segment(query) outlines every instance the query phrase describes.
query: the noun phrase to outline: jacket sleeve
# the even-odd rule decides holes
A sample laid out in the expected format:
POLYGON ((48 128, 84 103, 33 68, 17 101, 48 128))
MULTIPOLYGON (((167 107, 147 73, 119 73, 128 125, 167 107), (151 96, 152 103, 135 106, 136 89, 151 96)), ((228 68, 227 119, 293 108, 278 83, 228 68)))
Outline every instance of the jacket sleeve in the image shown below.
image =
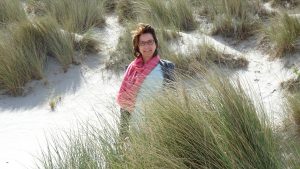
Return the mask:
POLYGON ((167 60, 161 60, 160 62, 162 69, 164 80, 165 84, 169 84, 174 82, 176 81, 175 76, 175 64, 167 60))

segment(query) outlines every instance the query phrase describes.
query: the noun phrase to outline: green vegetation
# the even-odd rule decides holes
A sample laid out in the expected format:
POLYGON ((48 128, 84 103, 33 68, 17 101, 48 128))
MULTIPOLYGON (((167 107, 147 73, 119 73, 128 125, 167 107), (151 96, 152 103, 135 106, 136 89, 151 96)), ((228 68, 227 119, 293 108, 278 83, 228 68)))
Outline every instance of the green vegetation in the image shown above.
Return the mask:
POLYGON ((298 5, 299 3, 299 1, 297 0, 272 0, 272 5, 278 6, 278 5, 288 8, 292 8, 298 5))
POLYGON ((260 18, 256 16, 264 13, 261 7, 260 1, 256 0, 251 1, 245 0, 213 0, 209 1, 201 0, 199 1, 193 1, 195 5, 197 5, 201 12, 200 14, 208 17, 213 23, 214 27, 213 34, 220 34, 227 37, 233 37, 242 40, 254 34, 257 29, 261 23, 260 18))
POLYGON ((278 58, 285 56, 286 53, 295 51, 300 46, 296 43, 298 43, 300 36, 300 21, 296 18, 291 17, 286 14, 282 14, 284 15, 278 15, 271 20, 270 26, 266 27, 264 27, 261 31, 265 39, 264 41, 266 41, 270 44, 271 48, 270 48, 272 56, 275 57, 280 57, 278 58))
POLYGON ((199 71, 198 68, 199 68, 199 64, 202 65, 202 68, 207 68, 213 64, 230 68, 243 68, 247 67, 248 63, 248 61, 242 56, 236 56, 229 54, 223 53, 222 50, 216 48, 212 45, 207 42, 204 41, 199 45, 191 49, 189 53, 185 53, 173 54, 167 56, 168 59, 174 62, 178 71, 183 73, 194 74, 199 71))
POLYGON ((58 96, 53 98, 49 101, 49 105, 52 111, 55 111, 56 108, 58 103, 61 101, 61 96, 58 96))
POLYGON ((128 21, 136 19, 136 15, 134 11, 135 10, 134 6, 134 2, 136 1, 130 0, 119 0, 116 7, 118 18, 121 23, 125 23, 123 22, 128 21))
POLYGON ((291 109, 291 113, 296 124, 299 125, 300 125, 300 105, 299 107, 300 103, 300 94, 298 90, 296 93, 292 94, 291 93, 288 97, 288 104, 290 105, 288 105, 291 109))
MULTIPOLYGON (((4 40, 1 37, 0 48, 0 88, 8 90, 8 92, 12 94, 13 95, 19 95, 22 93, 24 84, 30 80, 32 75, 30 74, 33 72, 30 68, 25 56, 24 55, 21 50, 15 49, 11 46, 12 42, 8 42, 4 40)), ((36 55, 32 55, 33 59, 39 59, 33 57, 36 55)), ((40 65, 35 66, 38 68, 40 65)))
POLYGON ((43 76, 43 68, 46 57, 45 58, 46 50, 46 46, 44 46, 41 35, 37 30, 31 23, 27 22, 23 22, 18 25, 18 27, 15 27, 8 31, 12 33, 8 36, 1 36, 1 48, 0 53, 1 57, 0 66, 2 70, 0 76, 1 88, 7 89, 10 93, 14 95, 18 95, 22 93, 22 88, 25 84, 27 82, 32 79, 41 79, 43 76))
POLYGON ((20 1, 16 0, 9 1, 5 0, 0 2, 0 23, 5 25, 0 33, 0 65, 1 69, 0 78, 0 89, 4 89, 14 96, 22 94, 25 84, 33 79, 41 80, 44 76, 43 72, 48 56, 56 58, 61 65, 64 71, 66 71, 70 63, 77 63, 73 58, 75 49, 85 52, 91 52, 95 53, 99 52, 100 44, 96 39, 92 38, 89 33, 85 33, 80 39, 76 39, 76 34, 73 32, 86 32, 94 26, 101 26, 105 23, 104 16, 104 8, 102 0, 90 0, 86 1, 80 0, 75 1, 66 0, 62 1, 58 0, 53 1, 47 0, 31 0, 27 1, 27 12, 31 13, 30 19, 27 18, 20 1))
POLYGON ((197 29, 197 24, 193 15, 192 7, 189 1, 181 0, 159 1, 161 0, 144 0, 146 1, 138 0, 119 0, 117 7, 117 11, 118 17, 121 23, 130 21, 134 21, 146 23, 149 23, 158 27, 168 28, 169 29, 176 30, 189 31, 197 29))
POLYGON ((271 125, 265 117, 265 111, 260 105, 255 106, 241 88, 240 83, 221 78, 215 73, 205 75, 205 77, 213 77, 201 82, 195 79, 188 79, 193 83, 192 87, 178 86, 176 93, 169 91, 145 105, 145 116, 139 123, 132 121, 138 128, 131 128, 129 138, 124 140, 119 140, 116 129, 103 121, 99 121, 105 128, 88 125, 79 130, 76 134, 71 133, 49 144, 48 149, 43 151, 43 156, 40 160, 39 168, 120 168, 130 168, 134 169, 149 168, 168 168, 172 169, 205 168, 260 168, 264 169, 275 168, 298 168, 295 162, 300 158, 295 154, 289 154, 289 160, 285 158, 281 148, 286 145, 279 145, 280 140, 271 129, 271 125))
POLYGON ((0 3, 0 27, 2 24, 6 24, 8 23, 21 21, 26 20, 26 15, 19 0, 1 0, 0 3))
POLYGON ((72 58, 74 53, 72 37, 69 34, 60 30, 57 23, 49 18, 40 18, 42 19, 36 20, 32 23, 27 21, 21 22, 16 25, 9 27, 5 34, 0 37, 0 63, 1 67, 0 80, 0 87, 8 90, 13 95, 17 95, 21 94, 25 83, 32 79, 41 79, 43 76, 43 68, 47 59, 47 55, 54 57, 60 62, 64 70, 67 70, 68 65, 72 63, 72 58))
MULTIPOLYGON (((289 114, 291 114, 293 118, 295 123, 298 125, 300 125, 300 105, 299 107, 300 99, 300 92, 299 94, 300 88, 300 73, 298 68, 293 68, 294 74, 297 76, 295 77, 290 79, 282 82, 280 84, 282 89, 287 90, 285 94, 285 95, 287 99, 287 107, 289 114)), ((296 128, 300 129, 299 127, 296 128)))
POLYGON ((74 40, 74 46, 76 50, 82 51, 86 53, 98 53, 100 50, 100 42, 93 37, 92 36, 90 33, 86 33, 82 36, 74 35, 75 39, 74 40))
POLYGON ((159 98, 157 103, 149 109, 150 113, 149 123, 150 127, 146 124, 146 130, 145 134, 149 132, 148 127, 152 131, 154 136, 153 140, 159 144, 154 143, 154 147, 160 145, 157 150, 168 150, 176 159, 181 159, 186 166, 190 168, 281 168, 282 162, 280 159, 280 154, 275 150, 278 148, 270 127, 263 115, 263 110, 259 107, 255 107, 251 101, 239 86, 239 83, 234 83, 224 79, 218 78, 217 73, 206 75, 208 84, 206 87, 198 81, 194 86, 199 86, 192 89, 187 89, 179 90, 179 97, 169 96, 166 100, 159 98))
POLYGON ((114 12, 117 5, 118 0, 104 0, 104 6, 107 12, 109 13, 114 12))
POLYGON ((298 91, 300 88, 300 77, 298 76, 295 78, 293 78, 286 81, 281 82, 281 86, 283 89, 287 89, 288 91, 293 92, 298 91))
POLYGON ((137 8, 137 12, 140 17, 138 20, 149 23, 153 25, 157 25, 157 26, 175 30, 188 31, 195 30, 197 27, 197 23, 193 15, 192 6, 189 2, 190 1, 182 0, 172 0, 168 1, 150 0, 147 0, 143 1, 138 1, 136 2, 137 8))
POLYGON ((51 22, 51 18, 46 18, 44 19, 38 20, 35 24, 38 30, 40 31, 45 42, 45 46, 47 47, 47 54, 56 58, 60 63, 63 67, 63 68, 66 72, 68 65, 72 63, 72 58, 74 54, 73 44, 71 35, 67 32, 60 30, 58 25, 53 19, 51 22))
POLYGON ((41 13, 46 13, 56 19, 59 24, 62 25, 63 29, 70 32, 83 33, 87 31, 93 27, 102 27, 105 23, 104 15, 105 11, 104 0, 31 0, 28 5, 33 8, 33 11, 44 11, 41 13))

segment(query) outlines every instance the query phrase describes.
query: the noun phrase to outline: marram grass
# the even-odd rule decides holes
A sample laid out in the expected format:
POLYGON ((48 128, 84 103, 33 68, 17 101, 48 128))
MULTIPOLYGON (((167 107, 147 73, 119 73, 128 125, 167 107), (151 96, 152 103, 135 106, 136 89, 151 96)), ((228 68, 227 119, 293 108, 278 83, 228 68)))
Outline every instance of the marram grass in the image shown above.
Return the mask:
POLYGON ((264 37, 264 40, 270 43, 271 49, 270 47, 270 52, 273 57, 277 58, 284 57, 287 53, 291 53, 295 51, 296 49, 300 49, 300 23, 299 19, 292 17, 285 13, 285 14, 278 15, 271 19, 270 25, 261 29, 261 31, 264 37))
MULTIPOLYGON (((153 130, 154 140, 161 146, 168 149, 176 158, 182 159, 185 164, 191 168, 282 168, 282 162, 280 159, 280 153, 271 129, 268 123, 262 114, 262 110, 254 105, 246 94, 242 90, 238 83, 231 82, 217 77, 217 78, 207 78, 208 85, 206 88, 203 83, 195 83, 201 86, 190 89, 178 90, 179 97, 169 96, 163 95, 169 99, 158 98, 155 106, 147 107, 146 112, 150 114, 150 117, 146 116, 145 135, 153 130)), ((210 74, 206 77, 212 77, 217 75, 210 74)))
POLYGON ((105 25, 105 18, 104 20, 105 11, 104 0, 32 0, 31 5, 38 11, 44 11, 41 13, 45 13, 45 15, 49 15, 56 19, 57 22, 62 26, 64 30, 75 33, 83 33, 94 27, 101 27, 105 25))
POLYGON ((195 9, 202 11, 201 15, 207 16, 213 23, 213 27, 212 34, 220 34, 226 37, 232 37, 239 40, 242 40, 254 34, 258 29, 261 24, 261 20, 260 17, 263 13, 261 1, 257 0, 213 0, 209 1, 203 0, 198 1, 193 1, 193 3, 197 8, 195 9))
POLYGON ((0 3, 0 26, 4 24, 8 24, 9 23, 22 21, 27 19, 26 16, 25 12, 20 1, 18 0, 1 0, 0 3))
POLYGON ((299 91, 296 91, 295 93, 287 95, 288 97, 287 96, 288 100, 287 98, 288 107, 290 107, 290 111, 294 120, 294 122, 298 125, 300 125, 300 105, 299 107, 300 99, 300 95, 299 91))
POLYGON ((38 30, 43 36, 47 50, 47 55, 55 57, 60 63, 65 71, 67 70, 69 64, 71 64, 73 59, 74 51, 72 38, 70 34, 61 30, 55 20, 53 20, 50 18, 43 18, 34 23, 36 26, 38 30))
POLYGON ((204 77, 213 77, 200 82, 195 79, 189 79, 192 84, 188 87, 184 85, 177 86, 175 91, 166 91, 162 97, 158 96, 150 100, 140 109, 144 112, 139 121, 130 121, 131 127, 127 140, 118 140, 118 130, 108 123, 101 126, 109 126, 104 128, 89 125, 78 131, 76 135, 68 134, 66 140, 49 143, 48 149, 43 151, 43 155, 40 159, 39 168, 79 168, 83 167, 90 168, 114 168, 121 169, 125 168, 136 169, 159 168, 181 169, 202 168, 230 169, 241 168, 259 168, 263 169, 278 168, 298 168, 291 159, 286 159, 280 150, 279 138, 275 136, 269 122, 265 117, 265 110, 259 106, 255 106, 241 87, 239 82, 234 82, 219 77, 215 77, 217 73, 213 73, 214 77, 209 74, 204 77))
POLYGON ((31 70, 29 65, 26 60, 26 59, 21 51, 17 49, 10 49, 12 48, 11 43, 7 43, 0 42, 0 88, 2 89, 6 89, 10 94, 15 95, 20 95, 23 91, 23 87, 27 81, 31 79, 31 70))
POLYGON ((101 43, 96 39, 89 33, 85 33, 85 34, 81 36, 77 35, 71 35, 74 36, 74 48, 77 50, 81 51, 85 53, 98 53, 100 50, 101 43))
POLYGON ((32 22, 24 21, 17 24, 9 26, 6 31, 2 35, 0 41, 0 63, 1 67, 0 80, 0 88, 5 89, 12 95, 18 95, 22 94, 23 88, 27 82, 33 79, 41 79, 44 77, 43 73, 47 58, 49 56, 55 57, 60 63, 66 72, 68 65, 72 63, 74 51, 72 37, 67 33, 63 32, 55 21, 50 18, 40 18, 32 22))
POLYGON ((283 6, 287 8, 291 8, 295 7, 300 4, 299 0, 272 0, 272 5, 276 6, 281 5, 279 6, 283 6))
POLYGON ((138 14, 139 18, 136 19, 139 21, 150 23, 153 25, 157 25, 157 26, 166 28, 184 31, 188 31, 195 30, 197 27, 197 23, 193 14, 192 5, 188 2, 190 1, 180 0, 161 1, 157 0, 147 0, 143 1, 136 1, 136 7, 137 7, 136 11, 138 14))
POLYGON ((119 22, 124 23, 128 21, 134 20, 136 19, 135 8, 135 1, 133 0, 118 0, 118 2, 116 6, 116 14, 117 12, 119 22))
POLYGON ((1 57, 0 64, 1 70, 0 81, 2 84, 1 88, 7 89, 9 93, 13 95, 19 95, 22 93, 25 83, 32 79, 41 79, 43 76, 43 71, 44 63, 46 59, 46 48, 44 45, 41 34, 38 32, 30 22, 20 22, 17 27, 13 27, 9 30, 5 36, 1 36, 1 43, 0 52, 1 57))
POLYGON ((120 0, 117 5, 117 12, 119 20, 122 23, 130 22, 134 21, 146 23, 149 23, 158 27, 162 27, 170 29, 178 30, 187 31, 195 30, 197 27, 197 23, 193 14, 192 6, 189 1, 181 0, 159 1, 160 0, 120 0))

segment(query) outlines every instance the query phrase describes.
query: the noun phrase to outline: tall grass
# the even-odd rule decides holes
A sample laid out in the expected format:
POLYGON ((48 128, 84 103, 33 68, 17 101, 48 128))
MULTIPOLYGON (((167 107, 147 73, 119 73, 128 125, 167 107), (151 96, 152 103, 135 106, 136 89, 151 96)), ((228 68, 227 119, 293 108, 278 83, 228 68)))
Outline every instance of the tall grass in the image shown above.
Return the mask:
POLYGON ((72 37, 70 35, 65 33, 60 30, 57 23, 49 18, 43 18, 33 21, 33 23, 25 21, 8 27, 5 34, 1 36, 0 42, 1 48, 0 52, 1 58, 0 63, 1 67, 0 80, 1 87, 9 91, 13 95, 17 95, 21 94, 25 83, 32 79, 39 79, 43 78, 43 69, 48 56, 53 56, 60 62, 64 70, 66 71, 70 63, 72 63, 72 58, 74 53, 72 37))
POLYGON ((104 0, 104 6, 107 12, 109 13, 114 12, 118 3, 118 0, 104 0))
POLYGON ((291 52, 295 50, 300 48, 299 37, 300 39, 300 21, 296 18, 291 17, 287 14, 282 14, 284 15, 279 15, 273 18, 272 19, 270 24, 268 27, 264 27, 261 31, 266 41, 270 43, 271 45, 271 51, 270 53, 275 57, 283 57, 286 53, 291 52))
POLYGON ((136 3, 138 16, 140 17, 137 19, 143 22, 151 23, 153 25, 166 28, 178 30, 189 31, 193 30, 197 28, 197 23, 194 17, 191 4, 188 2, 190 1, 180 0, 161 1, 157 0, 147 0, 143 1, 137 1, 136 3))
POLYGON ((181 0, 160 1, 158 0, 144 0, 146 1, 138 0, 132 0, 134 1, 126 0, 121 0, 118 2, 117 9, 118 17, 121 22, 129 21, 133 21, 133 20, 145 23, 149 23, 158 27, 162 27, 175 30, 179 30, 188 31, 196 29, 197 25, 196 21, 193 15, 192 7, 189 1, 181 0))
POLYGON ((36 168, 50 169, 59 168, 72 169, 79 168, 90 169, 94 169, 101 168, 101 160, 100 162, 101 157, 96 153, 99 153, 99 148, 96 139, 92 137, 94 136, 86 137, 85 138, 85 134, 72 132, 74 133, 68 133, 68 136, 57 137, 57 140, 53 139, 51 143, 48 143, 47 151, 41 154, 45 161, 41 160, 43 164, 36 168))
POLYGON ((1 38, 2 43, 1 52, 1 62, 0 60, 1 70, 0 81, 3 85, 1 87, 8 90, 12 95, 18 95, 22 93, 24 84, 32 79, 41 79, 43 76, 43 70, 44 64, 46 57, 46 48, 44 45, 41 34, 37 31, 31 23, 26 21, 18 24, 18 26, 12 28, 8 31, 9 35, 3 36, 1 38))
POLYGON ((300 87, 300 79, 299 74, 294 78, 292 78, 285 81, 281 82, 281 84, 280 84, 282 88, 287 90, 292 93, 295 92, 299 91, 300 87))
POLYGON ((105 23, 104 14, 105 16, 105 8, 103 0, 33 0, 32 4, 38 4, 36 6, 37 10, 41 10, 45 9, 48 14, 49 15, 56 19, 59 24, 62 25, 63 29, 70 32, 83 33, 93 27, 102 27, 105 23))
POLYGON ((2 89, 6 89, 10 94, 15 95, 20 95, 23 91, 23 87, 27 81, 31 79, 31 71, 27 62, 26 63, 26 59, 21 51, 17 49, 12 48, 12 43, 8 43, 7 41, 3 42, 1 39, 0 46, 0 88, 2 89))
POLYGON ((26 15, 19 0, 1 0, 0 3, 0 25, 12 22, 16 22, 26 20, 26 15))
POLYGON ((278 6, 279 5, 289 8, 290 8, 294 7, 300 3, 298 0, 273 0, 272 3, 272 5, 278 6))
POLYGON ((74 52, 72 36, 68 33, 61 30, 56 22, 50 18, 44 18, 42 19, 33 24, 35 24, 38 30, 42 35, 45 42, 45 45, 47 49, 47 55, 55 57, 60 63, 63 67, 63 68, 66 72, 68 65, 72 63, 74 52))
POLYGON ((47 145, 46 149, 43 149, 41 155, 37 160, 38 160, 37 168, 49 169, 58 168, 72 169, 79 168, 89 169, 110 168, 110 161, 116 161, 121 160, 120 145, 121 144, 117 144, 118 140, 118 135, 117 131, 113 129, 113 125, 108 123, 108 121, 104 121, 102 117, 98 116, 98 124, 91 123, 87 122, 78 125, 70 131, 61 133, 53 136, 47 141, 47 145), (114 156, 120 153, 120 156, 114 156))
POLYGON ((206 16, 212 20, 214 27, 213 34, 221 34, 227 37, 233 37, 237 39, 241 39, 242 40, 254 34, 257 29, 262 22, 258 16, 261 14, 262 10, 261 6, 260 1, 256 0, 252 1, 246 0, 214 0, 208 1, 200 0, 193 4, 200 6, 200 7, 205 9, 202 14, 206 16))
POLYGON ((299 125, 300 125, 300 105, 299 107, 300 99, 300 94, 299 92, 295 92, 295 93, 288 96, 288 102, 289 106, 291 109, 292 115, 296 124, 299 125))
POLYGON ((263 110, 259 107, 255 107, 249 98, 243 91, 238 83, 231 83, 230 81, 208 74, 208 86, 202 86, 191 89, 179 90, 179 97, 174 97, 172 94, 171 97, 165 96, 169 99, 158 98, 156 104, 146 108, 151 117, 146 116, 145 122, 151 121, 145 127, 146 131, 149 135, 153 134, 155 142, 168 150, 177 158, 183 160, 184 164, 191 168, 282 168, 282 160, 280 160, 280 153, 271 129, 267 121, 263 116, 263 110), (153 132, 147 130, 149 127, 153 132))
MULTIPOLYGON (((21 58, 19 59, 24 59, 24 62, 27 62, 30 70, 31 70, 32 79, 41 79, 43 76, 43 68, 46 60, 46 56, 47 50, 46 43, 43 38, 44 38, 42 33, 38 31, 38 29, 31 23, 26 21, 24 22, 19 23, 17 27, 13 27, 10 29, 11 39, 11 44, 14 49, 15 47, 15 50, 19 50, 20 54, 15 57, 21 58)), ((11 51, 11 46, 10 49, 11 51)))
POLYGON ((134 169, 149 168, 168 168, 172 169, 183 168, 233 168, 262 168, 266 169, 273 168, 297 168, 291 161, 287 162, 280 150, 279 140, 275 136, 268 121, 264 115, 265 112, 263 108, 254 104, 241 88, 240 84, 219 77, 208 74, 204 77, 212 77, 200 82, 194 79, 192 87, 177 87, 177 91, 164 93, 162 97, 157 97, 153 100, 145 104, 143 120, 138 123, 139 128, 131 128, 129 138, 129 140, 118 142, 118 136, 115 128, 98 129, 97 127, 81 130, 80 135, 73 137, 68 137, 68 141, 54 142, 53 147, 49 146, 41 160, 40 168, 79 168, 83 166, 90 168, 130 168, 134 169))
POLYGON ((123 23, 127 21, 135 20, 136 18, 135 9, 135 5, 134 7, 135 1, 133 0, 119 0, 116 7, 116 11, 118 16, 119 22, 123 23))
POLYGON ((101 43, 96 39, 93 37, 92 37, 91 33, 88 32, 81 36, 77 35, 71 35, 74 36, 74 48, 77 50, 87 53, 98 53, 100 51, 100 47, 101 43))

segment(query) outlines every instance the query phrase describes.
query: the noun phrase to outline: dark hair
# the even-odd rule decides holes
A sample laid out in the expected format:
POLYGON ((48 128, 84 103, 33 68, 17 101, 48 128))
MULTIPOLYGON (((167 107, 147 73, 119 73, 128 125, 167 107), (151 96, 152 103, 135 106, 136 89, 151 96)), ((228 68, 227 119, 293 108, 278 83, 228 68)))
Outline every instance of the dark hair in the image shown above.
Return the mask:
POLYGON ((150 25, 149 24, 139 23, 137 28, 133 31, 132 32, 132 40, 133 44, 134 56, 136 57, 140 56, 139 46, 139 39, 142 34, 150 33, 153 37, 156 45, 156 48, 154 53, 153 56, 156 56, 158 53, 158 49, 157 51, 158 45, 158 40, 157 40, 154 28, 150 25))

